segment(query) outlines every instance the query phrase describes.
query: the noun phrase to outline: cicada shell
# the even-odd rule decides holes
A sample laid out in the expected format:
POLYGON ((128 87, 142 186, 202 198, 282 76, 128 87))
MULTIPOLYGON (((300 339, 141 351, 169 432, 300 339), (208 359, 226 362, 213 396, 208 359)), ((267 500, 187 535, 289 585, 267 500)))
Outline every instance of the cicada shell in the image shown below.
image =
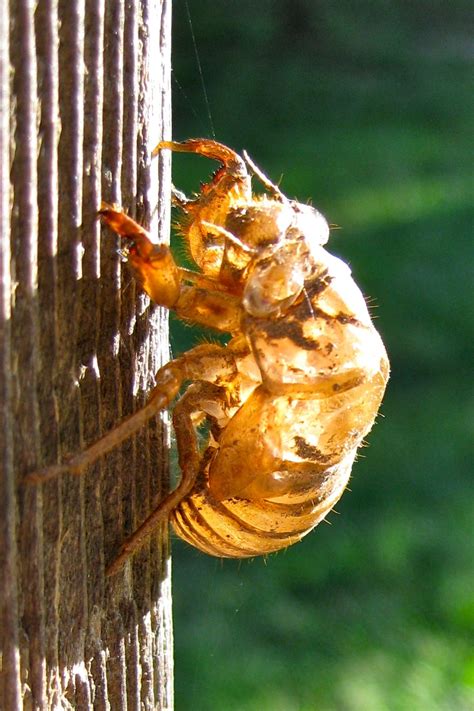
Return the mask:
POLYGON ((148 233, 116 206, 104 205, 100 213, 105 223, 123 238, 130 266, 140 284, 155 302, 175 311, 179 318, 231 335, 227 346, 199 345, 160 369, 148 404, 86 451, 31 478, 43 480, 67 471, 78 473, 137 430, 149 418, 175 401, 173 416, 181 474, 180 482, 125 544, 111 571, 115 571, 164 518, 169 518, 178 536, 209 555, 238 558, 266 554, 296 543, 326 516, 344 492, 358 448, 374 423, 388 381, 389 365, 384 345, 371 320, 365 300, 345 263, 325 250, 330 230, 324 217, 314 207, 286 198, 250 159, 212 140, 198 139, 181 142, 163 142, 156 148, 204 155, 221 163, 209 182, 191 199, 175 191, 175 202, 182 212, 181 232, 197 269, 192 271, 179 267, 166 244, 153 244, 148 233), (207 428, 207 444, 199 446, 197 432, 202 425, 207 428), (263 186, 262 194, 253 194, 251 181, 256 177, 263 186))
POLYGON ((233 356, 236 372, 224 373, 218 365, 213 379, 226 397, 214 406, 203 396, 199 412, 214 423, 210 441, 201 456, 199 473, 191 490, 171 512, 172 527, 180 537, 209 555, 238 558, 270 553, 299 541, 327 515, 345 490, 357 450, 374 423, 388 380, 389 365, 384 345, 371 320, 364 297, 354 281, 348 266, 323 248, 330 234, 327 222, 315 208, 286 199, 250 161, 243 161, 231 151, 210 141, 199 140, 161 146, 204 154, 222 160, 223 167, 195 199, 180 204, 184 214, 181 231, 201 272, 209 279, 205 294, 182 290, 175 304, 179 316, 232 333, 227 352, 233 356), (263 197, 252 194, 249 173, 257 173, 267 191, 263 197), (225 310, 206 296, 212 293, 228 297, 225 310))

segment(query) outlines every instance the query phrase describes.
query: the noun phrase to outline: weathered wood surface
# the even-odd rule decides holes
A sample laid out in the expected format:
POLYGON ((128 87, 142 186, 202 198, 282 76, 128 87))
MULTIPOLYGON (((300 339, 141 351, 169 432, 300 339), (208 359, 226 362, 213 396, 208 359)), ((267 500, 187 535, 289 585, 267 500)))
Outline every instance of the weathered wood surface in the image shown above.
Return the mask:
POLYGON ((126 267, 121 263, 116 237, 101 230, 95 216, 101 199, 124 205, 136 219, 152 224, 166 240, 169 229, 169 166, 163 157, 150 164, 150 150, 160 138, 170 136, 169 78, 170 64, 170 9, 168 0, 20 0, 0 6, 0 218, 1 222, 0 291, 0 566, 2 670, 0 690, 0 709, 170 709, 172 705, 172 650, 168 537, 165 529, 116 576, 106 579, 104 571, 125 536, 141 521, 168 484, 166 463, 167 433, 160 420, 98 463, 82 478, 67 477, 39 486, 22 486, 24 474, 56 462, 91 442, 143 402, 158 367, 167 356, 167 332, 163 314, 138 293, 126 267))

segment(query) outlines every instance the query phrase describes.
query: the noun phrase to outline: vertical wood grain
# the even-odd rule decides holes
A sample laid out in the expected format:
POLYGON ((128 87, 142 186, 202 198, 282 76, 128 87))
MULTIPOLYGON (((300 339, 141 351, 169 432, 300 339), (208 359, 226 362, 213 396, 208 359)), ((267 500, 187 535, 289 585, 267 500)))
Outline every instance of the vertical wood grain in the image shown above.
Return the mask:
POLYGON ((39 467, 55 463, 90 443, 143 403, 158 366, 168 358, 166 316, 139 292, 120 256, 117 238, 101 229, 95 216, 101 200, 120 203, 164 241, 168 239, 170 173, 165 157, 150 163, 151 148, 162 138, 170 138, 170 9, 168 0, 17 0, 0 8, 0 444, 2 475, 0 481, 0 577, 2 666, 0 700, 1 709, 172 709, 172 646, 168 542, 166 526, 118 575, 107 579, 103 572, 123 541, 167 489, 167 432, 160 418, 78 478, 67 476, 39 487, 23 485, 23 476, 39 467))

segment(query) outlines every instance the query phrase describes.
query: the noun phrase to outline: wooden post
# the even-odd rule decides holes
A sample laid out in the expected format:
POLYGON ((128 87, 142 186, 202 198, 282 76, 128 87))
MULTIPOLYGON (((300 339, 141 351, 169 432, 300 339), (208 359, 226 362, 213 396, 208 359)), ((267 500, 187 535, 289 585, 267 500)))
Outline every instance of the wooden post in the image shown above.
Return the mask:
POLYGON ((150 163, 151 148, 162 138, 170 138, 170 1, 164 0, 18 0, 0 4, 0 451, 0 573, 2 670, 0 688, 0 707, 6 711, 21 709, 172 709, 172 647, 168 537, 166 527, 117 576, 105 578, 104 569, 118 551, 121 541, 133 530, 168 487, 166 418, 157 422, 92 467, 81 479, 67 476, 40 486, 25 486, 21 481, 28 472, 55 463, 91 443, 144 401, 158 367, 168 357, 165 315, 140 294, 119 255, 117 238, 101 229, 95 215, 101 200, 120 203, 165 241, 169 232, 169 165, 164 157, 150 163))

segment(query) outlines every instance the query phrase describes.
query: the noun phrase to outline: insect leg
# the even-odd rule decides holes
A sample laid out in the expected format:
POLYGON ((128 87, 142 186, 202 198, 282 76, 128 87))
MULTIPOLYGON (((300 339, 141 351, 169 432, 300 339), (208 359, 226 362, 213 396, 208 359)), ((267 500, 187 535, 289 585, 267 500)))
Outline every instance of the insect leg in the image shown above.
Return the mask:
POLYGON ((150 395, 149 400, 142 408, 122 421, 122 422, 92 445, 63 463, 38 470, 27 475, 24 479, 25 483, 43 483, 65 474, 82 475, 90 465, 125 441, 143 426, 146 422, 160 411, 167 408, 176 396, 185 380, 205 380, 212 381, 220 377, 232 380, 237 373, 233 355, 222 347, 209 344, 196 347, 181 357, 170 362, 161 368, 156 375, 155 386, 150 395))
POLYGON ((169 149, 176 152, 185 152, 198 154, 220 162, 224 165, 227 173, 235 178, 243 178, 247 177, 247 172, 245 164, 241 157, 234 151, 228 147, 211 139, 190 139, 182 142, 170 141, 161 141, 152 152, 152 156, 156 156, 163 149, 169 149))
POLYGON ((155 244, 151 240, 148 232, 116 206, 103 203, 99 213, 103 221, 120 236, 131 243, 128 255, 128 262, 137 280, 153 301, 158 304, 174 310, 178 317, 226 332, 235 332, 240 327, 241 313, 241 299, 221 289, 219 284, 202 275, 178 267, 167 244, 155 244))
POLYGON ((162 500, 133 534, 122 544, 119 554, 107 569, 107 575, 115 574, 122 566, 127 559, 136 552, 163 521, 168 520, 170 514, 191 491, 201 470, 202 456, 198 446, 195 424, 192 416, 204 412, 208 403, 212 403, 225 411, 229 406, 229 399, 224 387, 205 382, 190 386, 185 394, 176 405, 173 414, 173 423, 176 435, 179 463, 181 471, 181 478, 178 486, 162 500))
POLYGON ((65 474, 80 476, 86 471, 88 467, 110 451, 114 449, 140 429, 148 420, 167 407, 177 394, 182 383, 186 376, 186 369, 180 358, 169 363, 159 370, 156 377, 156 385, 152 392, 148 402, 144 406, 128 417, 92 445, 63 463, 40 469, 27 475, 24 479, 25 483, 41 484, 65 474))

